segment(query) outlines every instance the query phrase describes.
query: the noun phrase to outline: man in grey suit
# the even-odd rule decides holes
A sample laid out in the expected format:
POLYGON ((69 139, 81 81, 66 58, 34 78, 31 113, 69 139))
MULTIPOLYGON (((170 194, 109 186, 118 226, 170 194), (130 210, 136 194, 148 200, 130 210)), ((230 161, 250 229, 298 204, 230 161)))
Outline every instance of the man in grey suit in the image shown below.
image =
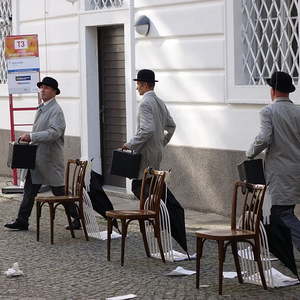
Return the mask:
POLYGON ((175 123, 163 101, 157 97, 154 91, 155 83, 155 73, 151 70, 146 69, 138 71, 137 78, 133 80, 137 82, 137 90, 142 97, 143 95, 142 101, 139 107, 137 122, 137 131, 130 141, 123 145, 123 149, 133 150, 142 155, 140 165, 139 178, 132 180, 132 191, 138 198, 140 197, 141 181, 145 167, 151 167, 154 169, 159 169, 163 154, 163 150, 170 140, 174 132, 176 127, 175 123))
POLYGON ((282 72, 275 72, 267 82, 271 87, 271 92, 272 104, 266 106, 260 112, 261 123, 260 124, 260 131, 250 148, 246 154, 248 158, 253 158, 266 148, 265 161, 265 175, 272 203, 271 214, 279 217, 290 230, 293 242, 299 251, 300 249, 300 222, 294 214, 294 209, 296 204, 300 203, 300 108, 294 104, 289 98, 289 93, 294 92, 295 88, 292 82, 292 79, 289 74, 282 72))
MULTIPOLYGON (((36 83, 40 90, 40 95, 43 102, 39 107, 35 116, 32 132, 22 134, 20 140, 26 142, 31 142, 38 145, 36 159, 35 169, 28 170, 25 183, 23 199, 20 206, 17 218, 14 222, 3 225, 7 228, 15 230, 28 230, 28 221, 34 204, 34 200, 42 184, 50 186, 53 194, 57 196, 64 195, 64 145, 65 121, 63 111, 54 97, 60 93, 57 81, 53 78, 49 77, 45 77, 41 82, 36 83)), ((75 219, 72 226, 77 230, 80 225, 77 211, 75 205, 69 205, 64 208, 68 209, 71 216, 75 219)))
MULTIPOLYGON (((155 94, 154 89, 156 81, 154 71, 145 69, 139 71, 136 80, 138 93, 143 96, 141 103, 139 107, 136 133, 131 140, 123 145, 123 149, 129 149, 141 153, 141 161, 139 174, 138 178, 132 180, 132 191, 138 199, 140 197, 143 173, 145 168, 150 167, 154 169, 159 169, 163 154, 164 147, 168 144, 175 131, 176 125, 167 108, 163 101, 155 94)), ((188 251, 187 246, 185 225, 184 210, 168 187, 166 197, 166 205, 169 212, 171 231, 172 236, 185 251, 188 251)), ((165 199, 164 194, 161 199, 165 199)), ((145 193, 147 188, 146 184, 145 193)))

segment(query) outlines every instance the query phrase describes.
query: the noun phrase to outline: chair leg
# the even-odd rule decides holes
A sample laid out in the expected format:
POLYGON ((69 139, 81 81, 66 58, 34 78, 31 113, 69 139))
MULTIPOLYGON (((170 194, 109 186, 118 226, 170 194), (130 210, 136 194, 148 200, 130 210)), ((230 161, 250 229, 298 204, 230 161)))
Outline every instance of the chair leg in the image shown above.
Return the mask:
POLYGON ((72 238, 75 238, 75 235, 72 225, 70 214, 67 208, 65 206, 65 211, 67 218, 71 234, 72 238))
POLYGON ((49 203, 50 219, 50 241, 52 245, 54 242, 54 224, 55 212, 53 203, 49 203))
POLYGON ((41 204, 40 202, 36 202, 36 209, 37 225, 37 241, 39 241, 40 231, 40 225, 41 209, 41 204))
POLYGON ((143 238, 144 246, 146 253, 147 257, 151 257, 150 251, 149 248, 146 234, 145 225, 145 220, 137 220, 139 221, 139 225, 141 233, 143 238))
POLYGON ((197 237, 197 244, 196 255, 197 253, 196 260, 196 288, 199 289, 200 279, 200 260, 202 256, 203 247, 204 239, 202 238, 197 237))
POLYGON ((234 259, 236 269, 239 283, 243 283, 243 279, 242 277, 240 265, 238 256, 237 243, 236 241, 232 241, 231 244, 232 251, 234 259))
POLYGON ((256 240, 255 238, 253 250, 255 260, 256 260, 258 267, 261 279, 262 285, 265 290, 267 290, 267 286, 265 278, 265 276, 261 259, 260 250, 260 245, 259 238, 257 238, 256 240))
POLYGON ((128 224, 126 223, 126 219, 122 219, 121 222, 122 227, 121 231, 122 229, 122 233, 121 250, 121 266, 125 265, 124 264, 125 245, 125 242, 127 234, 127 228, 128 224))
POLYGON ((154 226, 154 230, 155 236, 156 237, 159 248, 160 253, 162 261, 165 263, 166 263, 164 255, 164 253, 162 245, 160 231, 159 220, 156 219, 153 225, 154 226))
POLYGON ((113 225, 113 219, 111 217, 107 217, 107 260, 110 261, 111 245, 111 237, 113 225))
POLYGON ((83 229, 86 240, 87 241, 89 241, 89 239, 86 227, 84 215, 83 210, 82 204, 80 204, 79 207, 79 213, 81 221, 81 222, 83 229))
POLYGON ((222 295, 222 291, 223 275, 223 266, 225 254, 224 243, 224 241, 218 241, 218 245, 219 261, 219 295, 222 295))

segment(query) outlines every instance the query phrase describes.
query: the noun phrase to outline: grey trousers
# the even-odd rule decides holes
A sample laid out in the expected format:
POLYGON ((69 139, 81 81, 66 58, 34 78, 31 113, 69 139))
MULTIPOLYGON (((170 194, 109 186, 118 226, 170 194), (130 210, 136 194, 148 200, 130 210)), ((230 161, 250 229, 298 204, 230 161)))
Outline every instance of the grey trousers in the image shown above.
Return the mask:
MULTIPOLYGON (((20 205, 17 220, 15 220, 23 224, 28 225, 28 220, 31 214, 34 203, 34 200, 38 193, 41 186, 41 184, 34 184, 32 183, 30 171, 28 170, 24 187, 24 190, 23 199, 20 205)), ((65 205, 65 209, 69 211, 70 215, 74 218, 78 218, 78 214, 77 209, 75 204, 68 204, 70 205, 65 205)), ((62 196, 65 194, 64 191, 64 186, 51 186, 52 193, 56 196, 62 196)))
POLYGON ((295 247, 300 251, 300 220, 295 216, 294 211, 295 205, 288 205, 284 206, 278 205, 273 205, 271 208, 271 214, 279 216, 280 218, 286 226, 290 229, 291 233, 292 240, 295 247))

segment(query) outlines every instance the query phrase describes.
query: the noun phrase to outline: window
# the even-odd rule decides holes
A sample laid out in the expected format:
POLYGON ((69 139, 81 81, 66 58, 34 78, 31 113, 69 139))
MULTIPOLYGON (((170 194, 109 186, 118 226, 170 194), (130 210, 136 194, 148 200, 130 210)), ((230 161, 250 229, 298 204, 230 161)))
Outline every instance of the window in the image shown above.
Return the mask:
POLYGON ((124 0, 88 0, 88 9, 94 10, 110 8, 114 8, 121 7, 123 4, 124 0))
POLYGON ((265 85, 265 78, 269 78, 274 71, 279 70, 287 72, 292 76, 295 84, 299 83, 298 82, 300 70, 299 67, 299 31, 298 8, 298 0, 241 0, 241 26, 242 34, 241 38, 242 60, 242 82, 236 82, 237 84, 252 85, 265 85))
POLYGON ((0 84, 6 83, 7 79, 7 72, 5 59, 4 54, 4 38, 12 33, 12 11, 11 0, 1 0, 0 3, 0 84))

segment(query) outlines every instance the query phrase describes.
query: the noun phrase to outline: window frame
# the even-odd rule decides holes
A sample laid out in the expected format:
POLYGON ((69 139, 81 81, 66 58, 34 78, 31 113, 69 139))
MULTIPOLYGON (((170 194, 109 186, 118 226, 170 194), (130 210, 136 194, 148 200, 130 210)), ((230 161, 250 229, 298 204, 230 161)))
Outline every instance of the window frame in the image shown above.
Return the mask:
MULTIPOLYGON (((236 85, 236 77, 241 69, 242 71, 242 45, 236 41, 241 40, 241 36, 240 25, 242 20, 242 16, 240 8, 240 1, 234 0, 226 0, 225 3, 226 41, 226 103, 264 104, 270 103, 270 88, 266 85, 236 85)), ((291 100, 300 105, 300 80, 299 78, 295 93, 291 93, 291 100)))

